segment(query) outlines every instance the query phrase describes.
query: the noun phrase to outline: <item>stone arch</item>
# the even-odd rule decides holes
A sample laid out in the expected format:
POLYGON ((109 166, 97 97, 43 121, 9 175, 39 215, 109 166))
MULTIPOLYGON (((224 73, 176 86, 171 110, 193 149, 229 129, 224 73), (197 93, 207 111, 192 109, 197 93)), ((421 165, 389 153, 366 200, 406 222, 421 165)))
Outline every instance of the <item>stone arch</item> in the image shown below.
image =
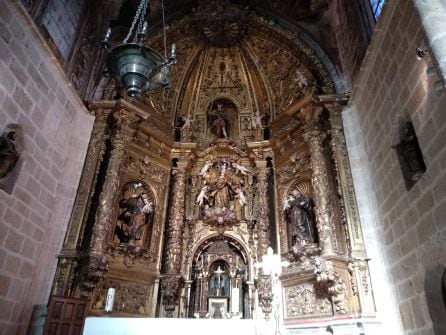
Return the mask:
POLYGON ((234 304, 238 305, 243 304, 244 308, 243 317, 248 318, 250 314, 245 303, 246 299, 250 294, 248 288, 248 283, 252 278, 252 271, 251 267, 252 261, 246 248, 243 243, 233 236, 212 234, 200 240, 191 251, 192 259, 190 271, 188 277, 191 283, 189 312, 189 316, 200 314, 203 317, 208 314, 212 315, 211 300, 224 298, 231 300, 231 306, 234 304), (237 290, 237 294, 233 295, 233 289, 237 290), (216 270, 221 273, 216 277, 216 270), (219 280, 225 279, 223 283, 219 280), (242 293, 239 295, 239 288, 242 293), (225 284, 223 289, 221 284, 225 284))
POLYGON ((446 317, 445 319, 446 311, 446 267, 441 264, 437 263, 429 266, 426 270, 424 284, 425 292, 429 313, 432 320, 434 332, 439 335, 446 333, 446 317))
POLYGON ((220 235, 216 233, 216 234, 209 235, 205 237, 198 241, 192 249, 190 254, 192 255, 192 262, 196 262, 204 250, 209 247, 210 243, 220 240, 226 240, 232 245, 238 249, 244 261, 247 266, 247 273, 249 278, 251 278, 252 274, 251 264, 253 264, 253 260, 247 248, 244 244, 244 242, 237 238, 233 236, 226 235, 220 235))

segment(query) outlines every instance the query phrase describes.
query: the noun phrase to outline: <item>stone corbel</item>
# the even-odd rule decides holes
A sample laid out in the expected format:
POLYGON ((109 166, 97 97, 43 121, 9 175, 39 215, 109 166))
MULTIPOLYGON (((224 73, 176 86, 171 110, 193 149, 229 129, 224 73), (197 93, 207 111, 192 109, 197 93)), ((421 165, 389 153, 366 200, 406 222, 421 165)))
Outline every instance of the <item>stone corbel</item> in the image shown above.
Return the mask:
POLYGON ((256 281, 256 286, 258 294, 258 298, 261 308, 266 320, 269 320, 272 309, 272 305, 273 297, 271 277, 268 275, 259 275, 256 281))
POLYGON ((174 317, 174 313, 179 305, 179 301, 181 290, 184 286, 184 278, 180 275, 166 275, 162 277, 161 284, 162 302, 166 316, 170 318, 174 317))
POLYGON ((108 263, 106 257, 102 256, 103 257, 90 257, 87 264, 85 266, 85 270, 84 274, 81 278, 82 282, 80 288, 80 295, 84 297, 89 296, 95 287, 97 287, 99 281, 103 280, 108 270, 108 263))

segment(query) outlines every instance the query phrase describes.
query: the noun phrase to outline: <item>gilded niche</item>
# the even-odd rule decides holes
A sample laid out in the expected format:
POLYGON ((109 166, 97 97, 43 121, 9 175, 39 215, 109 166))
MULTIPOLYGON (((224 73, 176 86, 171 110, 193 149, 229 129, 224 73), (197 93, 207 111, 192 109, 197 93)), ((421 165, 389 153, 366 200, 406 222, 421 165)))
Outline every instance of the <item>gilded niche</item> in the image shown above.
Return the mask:
POLYGON ((239 220, 243 218, 242 208, 247 204, 244 187, 244 177, 249 172, 248 168, 236 162, 232 162, 227 159, 220 159, 214 162, 207 160, 201 169, 199 174, 202 179, 202 187, 197 197, 196 202, 200 209, 199 219, 204 219, 205 222, 210 222, 217 221, 217 223, 222 224, 226 221, 239 220))
POLYGON ((154 203, 153 196, 146 185, 139 181, 135 181, 125 184, 121 190, 121 196, 119 202, 119 212, 114 232, 114 241, 123 244, 127 244, 131 247, 148 249, 147 243, 152 229, 154 213, 154 203))

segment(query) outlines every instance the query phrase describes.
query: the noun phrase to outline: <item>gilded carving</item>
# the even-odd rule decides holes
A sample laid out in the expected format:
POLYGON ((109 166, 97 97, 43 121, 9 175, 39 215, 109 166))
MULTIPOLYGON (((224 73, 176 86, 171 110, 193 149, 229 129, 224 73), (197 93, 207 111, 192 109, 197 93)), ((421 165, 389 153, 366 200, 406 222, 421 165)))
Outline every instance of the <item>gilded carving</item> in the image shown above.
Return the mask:
POLYGON ((113 114, 116 121, 116 128, 115 132, 112 136, 111 143, 112 148, 108 164, 105 182, 99 198, 99 204, 93 228, 93 234, 90 246, 90 253, 97 255, 104 255, 106 250, 106 237, 110 228, 112 227, 112 211, 110 210, 114 203, 114 199, 117 193, 119 180, 119 173, 121 164, 124 159, 127 146, 133 137, 136 127, 137 118, 129 112, 122 109, 113 114))
POLYGON ((258 298, 263 312, 266 320, 269 320, 270 315, 272 311, 272 305, 273 297, 271 277, 268 275, 259 275, 256 282, 256 286, 258 294, 258 298))
POLYGON ((184 280, 181 276, 177 275, 163 275, 161 282, 162 302, 166 313, 166 317, 173 317, 175 311, 179 303, 180 291, 184 285, 184 280))
POLYGON ((363 253, 362 236, 359 225, 359 218, 356 200, 353 187, 353 181, 351 175, 344 134, 342 128, 342 122, 340 109, 337 105, 330 108, 330 118, 333 125, 331 145, 333 149, 334 160, 337 164, 337 171, 339 175, 340 185, 347 224, 349 225, 349 233, 353 235, 351 241, 354 252, 359 252, 359 256, 363 253))
POLYGON ((340 275, 333 269, 333 265, 331 261, 327 261, 323 259, 318 257, 316 258, 315 267, 316 281, 326 287, 328 294, 332 302, 334 307, 335 313, 343 314, 347 313, 347 303, 348 299, 347 294, 347 287, 344 281, 340 275))
POLYGON ((257 222, 257 230, 258 240, 257 251, 257 255, 259 259, 266 254, 267 249, 270 245, 270 241, 269 216, 269 210, 267 194, 268 194, 268 175, 270 171, 268 167, 266 167, 266 161, 256 161, 257 169, 257 193, 258 199, 255 210, 255 215, 257 222))
POLYGON ((104 310, 107 291, 109 287, 115 288, 115 297, 113 307, 113 313, 118 314, 123 313, 144 316, 148 316, 150 313, 150 299, 153 288, 152 285, 144 283, 136 283, 113 279, 106 279, 101 286, 100 286, 95 290, 92 301, 92 310, 101 312, 104 310))
MULTIPOLYGON (((98 115, 67 240, 75 251, 79 242, 89 242, 89 260, 73 255, 82 265, 61 263, 56 282, 56 291, 64 291, 72 273, 76 273, 83 295, 89 295, 94 288, 93 309, 99 311, 103 308, 105 288, 114 284, 119 290, 116 303, 117 313, 173 317, 211 317, 209 298, 226 296, 230 289, 237 293, 244 316, 251 317, 259 306, 267 318, 271 316, 274 296, 269 276, 258 274, 251 266, 265 254, 271 243, 273 233, 278 235, 281 256, 292 263, 283 273, 286 320, 346 314, 362 294, 371 294, 366 261, 360 262, 349 253, 348 242, 356 240, 356 252, 362 252, 361 235, 339 114, 319 109, 313 92, 331 93, 333 86, 320 60, 297 36, 261 19, 254 12, 235 18, 215 7, 217 25, 201 25, 201 17, 172 22, 168 30, 168 39, 177 42, 179 64, 172 69, 172 86, 170 90, 146 93, 141 102, 122 100, 113 112, 113 120, 109 120, 96 109, 98 115), (87 214, 92 225, 84 230, 89 234, 84 241, 77 230, 84 226, 87 214), (150 281, 159 276, 161 284, 137 284, 147 275, 150 281), (150 306, 161 305, 157 315, 150 306), (159 301, 151 301, 159 288, 159 301), (101 192, 91 200, 97 186, 101 192), (232 286, 219 286, 219 279, 232 286), (347 259, 356 259, 347 268, 347 259), (128 282, 131 275, 135 275, 135 282, 128 282), (220 270, 228 275, 222 280, 220 270)), ((163 43, 159 35, 147 42, 156 49, 163 43)), ((315 11, 321 1, 310 1, 315 11)), ((213 11, 212 3, 199 2, 213 11)), ((228 7, 238 6, 223 0, 228 7)))
POLYGON ((304 137, 310 146, 311 154, 311 160, 310 160, 313 173, 312 179, 312 183, 315 190, 315 200, 316 206, 315 210, 317 219, 319 242, 323 253, 331 254, 334 249, 333 233, 335 229, 333 225, 331 204, 330 199, 330 195, 331 191, 329 187, 328 176, 328 172, 325 163, 325 159, 323 147, 326 134, 316 128, 312 127, 304 135, 304 137))
POLYGON ((323 294, 314 281, 310 281, 299 284, 295 286, 285 287, 284 289, 285 303, 285 312, 284 319, 296 319, 304 317, 308 317, 329 316, 333 314, 332 306, 328 297, 323 294))
POLYGON ((117 223, 114 230, 115 238, 122 244, 128 244, 129 247, 137 249, 146 248, 147 238, 150 234, 153 222, 155 206, 153 197, 147 187, 139 181, 134 181, 124 185, 122 189, 122 196, 119 201, 119 207, 120 211, 117 219, 117 223))
POLYGON ((165 181, 167 178, 168 170, 160 167, 152 162, 148 158, 140 160, 133 157, 129 157, 127 164, 122 168, 127 171, 131 174, 154 185, 157 190, 163 190, 167 187, 165 181))

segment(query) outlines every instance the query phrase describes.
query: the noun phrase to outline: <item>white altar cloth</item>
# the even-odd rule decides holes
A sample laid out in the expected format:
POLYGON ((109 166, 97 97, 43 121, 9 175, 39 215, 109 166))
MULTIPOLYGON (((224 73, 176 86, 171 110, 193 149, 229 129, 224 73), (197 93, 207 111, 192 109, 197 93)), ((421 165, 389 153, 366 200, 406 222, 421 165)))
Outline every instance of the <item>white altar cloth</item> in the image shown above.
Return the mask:
POLYGON ((188 335, 256 335, 256 326, 254 320, 228 319, 191 319, 159 318, 130 318, 108 317, 87 317, 85 322, 83 335, 153 335, 157 334, 164 335, 188 335))

